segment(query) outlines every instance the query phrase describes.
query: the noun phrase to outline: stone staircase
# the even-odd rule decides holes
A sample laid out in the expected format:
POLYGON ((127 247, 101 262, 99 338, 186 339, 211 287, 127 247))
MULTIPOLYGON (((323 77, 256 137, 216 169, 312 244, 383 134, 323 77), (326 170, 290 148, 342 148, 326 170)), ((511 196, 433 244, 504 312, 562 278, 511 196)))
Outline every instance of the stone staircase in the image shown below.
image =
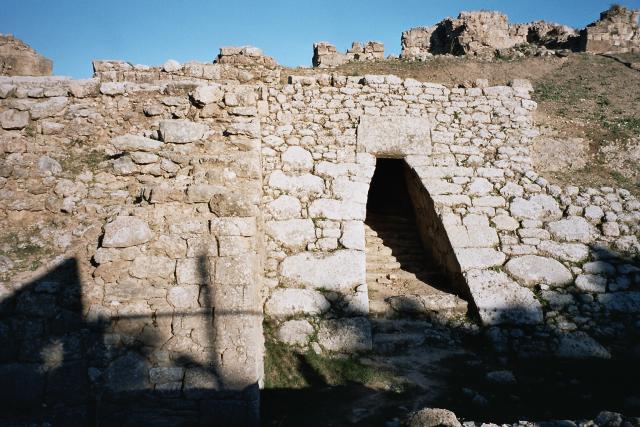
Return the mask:
POLYGON ((367 280, 370 302, 370 315, 375 318, 423 317, 464 315, 467 311, 467 302, 454 295, 438 289, 433 285, 446 283, 435 267, 429 261, 420 241, 418 230, 412 217, 406 215, 385 213, 370 213, 365 224, 367 275, 367 280))

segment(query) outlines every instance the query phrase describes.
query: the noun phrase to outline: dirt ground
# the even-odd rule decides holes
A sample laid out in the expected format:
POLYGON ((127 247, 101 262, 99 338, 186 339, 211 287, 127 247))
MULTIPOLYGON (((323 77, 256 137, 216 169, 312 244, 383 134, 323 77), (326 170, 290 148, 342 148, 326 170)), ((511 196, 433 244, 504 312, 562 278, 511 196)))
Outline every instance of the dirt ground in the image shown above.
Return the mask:
POLYGON ((510 61, 496 60, 491 62, 475 59, 443 56, 424 62, 389 60, 362 63, 352 62, 332 70, 301 68, 283 69, 283 76, 332 72, 345 75, 389 74, 452 86, 471 84, 475 79, 488 79, 491 85, 507 84, 510 80, 518 78, 530 79, 535 89, 534 98, 539 104, 535 119, 541 130, 541 135, 534 144, 532 152, 536 169, 551 181, 566 185, 622 187, 640 195, 640 68, 640 55, 629 54, 613 56, 574 53, 566 57, 531 57, 510 61))

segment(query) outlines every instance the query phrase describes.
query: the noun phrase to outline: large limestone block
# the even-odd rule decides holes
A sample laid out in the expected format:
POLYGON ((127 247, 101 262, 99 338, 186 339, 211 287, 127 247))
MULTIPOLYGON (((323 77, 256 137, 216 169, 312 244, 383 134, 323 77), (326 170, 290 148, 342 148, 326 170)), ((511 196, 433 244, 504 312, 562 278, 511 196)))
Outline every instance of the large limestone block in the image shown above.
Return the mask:
POLYGON ((128 134, 112 138, 111 143, 117 150, 125 152, 147 152, 156 151, 162 147, 163 142, 137 135, 128 135, 128 134))
POLYGON ((589 256, 589 246, 579 243, 560 243, 549 240, 546 240, 541 242, 538 246, 539 251, 544 255, 556 258, 562 261, 565 261, 577 263, 585 261, 589 256))
POLYGON ((345 248, 350 249, 365 250, 365 229, 363 221, 345 221, 343 225, 342 237, 340 238, 340 242, 345 248))
POLYGON ((176 278, 179 285, 191 285, 200 284, 205 285, 211 283, 210 274, 210 267, 206 258, 206 257, 199 256, 194 258, 189 258, 178 260, 176 268, 176 278))
POLYGON ((445 227, 451 244, 454 248, 481 247, 493 247, 498 245, 499 241, 497 232, 494 228, 484 225, 477 224, 468 226, 462 225, 446 225, 445 227))
POLYGON ((143 255, 136 258, 132 264, 130 271, 131 276, 142 279, 153 278, 172 279, 175 271, 176 261, 164 256, 145 256, 143 255))
POLYGON ((512 259, 507 263, 505 267, 508 273, 512 275, 516 280, 525 285, 530 287, 539 284, 545 284, 553 286, 561 286, 569 284, 573 281, 573 277, 571 273, 565 266, 555 259, 543 257, 535 255, 528 255, 512 259))
POLYGON ((297 146, 290 146, 282 155, 282 161, 284 166, 288 169, 294 171, 303 171, 307 172, 312 170, 314 162, 311 153, 307 150, 301 147, 297 146))
POLYGON ((519 285, 510 279, 505 273, 488 270, 471 270, 466 275, 468 286, 475 305, 479 312, 480 317, 484 325, 513 324, 517 325, 526 324, 537 324, 543 322, 543 314, 541 305, 536 299, 532 291, 519 285))
POLYGON ((610 359, 611 355, 609 351, 587 334, 579 331, 561 335, 558 347, 556 351, 557 356, 568 359, 610 359))
POLYGON ((196 104, 203 106, 207 104, 214 103, 218 102, 222 100, 224 96, 224 91, 221 85, 217 84, 212 84, 208 85, 197 86, 192 95, 192 97, 196 104))
POLYGON ((277 289, 272 292, 271 296, 265 305, 265 311, 267 315, 274 317, 286 317, 300 314, 309 315, 319 315, 330 309, 330 304, 320 292, 309 289, 291 289, 277 289))
POLYGON ((489 268, 502 265, 506 259, 506 255, 502 252, 496 250, 492 248, 453 248, 457 259, 463 272, 473 269, 480 269, 489 268))
POLYGON ((334 179, 332 188, 335 196, 340 199, 347 200, 358 203, 366 204, 368 196, 369 186, 367 183, 352 181, 344 177, 334 179))
POLYGON ((595 227, 588 222, 582 217, 569 217, 569 218, 554 222, 549 223, 547 227, 554 239, 567 242, 579 242, 587 244, 592 242, 595 238, 597 234, 595 227))
POLYGON ((188 120, 164 120, 160 122, 160 134, 162 141, 170 143, 190 143, 196 141, 201 140, 209 129, 208 125, 201 123, 195 123, 188 120))
POLYGON ((285 220, 299 217, 302 209, 300 201, 294 197, 286 195, 282 195, 273 201, 268 203, 266 207, 269 213, 277 220, 285 220))
POLYGON ((361 317, 355 318, 327 320, 321 322, 318 334, 318 343, 326 350, 334 352, 341 352, 348 353, 360 351, 366 351, 372 349, 372 341, 371 326, 367 318, 361 317))
POLYGON ((366 283, 365 262, 365 255, 363 251, 349 250, 339 250, 329 253, 318 253, 306 252, 287 257, 282 262, 280 268, 280 274, 283 280, 292 284, 319 289, 338 291, 350 291, 354 287, 366 283))
POLYGON ((42 102, 36 104, 32 106, 30 111, 32 119, 39 119, 47 117, 52 117, 56 116, 61 115, 63 111, 66 107, 68 103, 68 97, 54 97, 42 102))
POLYGON ((293 250, 302 250, 306 248, 307 244, 315 240, 316 236, 314 222, 310 219, 290 219, 281 221, 269 221, 265 224, 267 234, 286 249, 293 250))
POLYGON ((349 200, 321 199, 317 199, 312 202, 309 208, 309 216, 313 218, 329 219, 334 220, 364 220, 366 216, 366 204, 356 202, 349 200))
POLYGON ((278 328, 277 335, 279 340, 287 344, 297 346, 303 346, 307 344, 311 335, 313 334, 314 330, 313 326, 307 320, 292 320, 285 322, 278 328))
POLYGON ((200 287, 196 285, 187 285, 185 286, 175 286, 170 288, 167 295, 167 301, 176 309, 190 309, 199 308, 198 300, 200 287))
POLYGON ((29 124, 29 112, 25 111, 21 111, 10 109, 0 113, 0 125, 3 129, 8 130, 17 130, 22 129, 29 124))
POLYGON ((560 219, 562 216, 562 212, 557 201, 553 197, 546 195, 535 195, 528 200, 518 197, 511 202, 510 207, 510 211, 512 216, 518 219, 527 219, 543 221, 550 221, 560 219))
POLYGON ((365 115, 360 117, 360 122, 357 129, 357 142, 358 150, 380 156, 402 157, 413 154, 429 155, 432 149, 431 140, 431 124, 426 118, 401 116, 387 117, 371 116, 365 115))
POLYGON ((130 216, 119 216, 113 221, 104 226, 104 236, 102 242, 102 247, 109 248, 109 247, 122 248, 139 245, 148 242, 153 237, 153 233, 147 223, 143 220, 139 218, 130 216))
POLYGON ((282 171, 276 170, 270 174, 268 182, 269 187, 280 190, 285 193, 299 197, 308 197, 314 195, 322 194, 325 189, 324 179, 308 173, 297 176, 291 176, 285 175, 282 171))

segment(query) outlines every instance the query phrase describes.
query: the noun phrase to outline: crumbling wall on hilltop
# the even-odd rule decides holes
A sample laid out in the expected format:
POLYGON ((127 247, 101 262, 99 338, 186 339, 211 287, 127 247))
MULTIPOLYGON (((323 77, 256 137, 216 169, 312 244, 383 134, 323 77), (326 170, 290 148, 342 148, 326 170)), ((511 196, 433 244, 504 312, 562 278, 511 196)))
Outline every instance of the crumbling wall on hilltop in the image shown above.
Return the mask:
POLYGON ((351 47, 344 53, 338 52, 335 46, 327 42, 318 42, 313 44, 314 53, 312 61, 314 67, 323 68, 335 67, 351 61, 367 61, 384 59, 384 44, 374 41, 368 41, 363 45, 358 42, 353 42, 351 47))
POLYGON ((544 48, 555 49, 566 49, 575 47, 578 36, 577 31, 565 26, 538 21, 528 24, 509 24, 507 16, 499 12, 481 11, 479 12, 461 12, 456 19, 448 18, 431 27, 418 27, 403 32, 401 40, 402 48, 401 57, 408 59, 424 59, 434 55, 444 54, 478 56, 489 58, 495 56, 497 52, 514 48, 521 44, 528 43, 544 48))
POLYGON ((596 53, 609 53, 640 52, 640 27, 638 22, 640 18, 640 10, 633 10, 623 7, 614 5, 608 10, 601 13, 599 20, 589 25, 581 31, 581 48, 583 51, 596 53))
POLYGON ((0 33, 0 75, 5 76, 47 76, 52 74, 53 62, 38 53, 24 42, 9 34, 4 35, 0 33))

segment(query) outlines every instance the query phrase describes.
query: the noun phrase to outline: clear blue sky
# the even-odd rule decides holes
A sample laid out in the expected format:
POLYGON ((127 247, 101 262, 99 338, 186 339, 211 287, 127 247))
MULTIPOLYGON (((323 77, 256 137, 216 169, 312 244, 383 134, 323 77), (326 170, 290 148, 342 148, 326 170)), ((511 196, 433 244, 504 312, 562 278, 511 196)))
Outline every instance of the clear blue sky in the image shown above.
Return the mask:
MULTIPOLYGON (((540 19, 581 27, 597 19, 599 12, 608 8, 613 0, 448 0, 369 1, 353 0, 308 1, 302 0, 227 0, 223 1, 187 0, 0 0, 0 32, 14 34, 54 61, 54 73, 78 78, 91 76, 91 59, 121 59, 140 64, 158 65, 170 58, 183 62, 190 60, 210 61, 217 55, 219 46, 250 44, 259 47, 283 65, 310 65, 313 41, 330 41, 343 51, 354 41, 378 40, 384 42, 386 54, 399 53, 401 32, 408 28, 433 24, 448 16, 455 16, 459 11, 486 9, 504 11, 512 22, 527 22, 540 19)), ((622 5, 640 9, 640 0, 621 0, 622 5)))

